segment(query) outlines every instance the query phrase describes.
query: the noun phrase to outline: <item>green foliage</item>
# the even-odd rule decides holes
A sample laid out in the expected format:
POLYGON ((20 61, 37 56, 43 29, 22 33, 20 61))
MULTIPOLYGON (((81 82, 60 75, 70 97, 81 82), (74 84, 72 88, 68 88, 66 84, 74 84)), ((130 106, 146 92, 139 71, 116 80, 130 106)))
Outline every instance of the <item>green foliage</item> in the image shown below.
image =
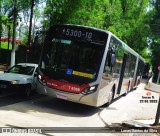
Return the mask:
POLYGON ((67 21, 67 23, 84 25, 89 26, 100 28, 111 31, 113 33, 125 42, 132 48, 141 54, 141 51, 145 48, 147 48, 147 39, 148 35, 150 32, 150 27, 148 21, 147 14, 146 10, 148 6, 148 1, 146 0, 109 0, 111 1, 105 0, 89 0, 87 1, 82 1, 79 9, 74 12, 69 18, 67 21))
POLYGON ((78 6, 79 8, 79 2, 80 4, 81 0, 77 0, 73 2, 73 0, 60 0, 62 1, 56 0, 47 0, 45 10, 44 8, 45 18, 47 18, 47 21, 44 20, 42 23, 45 24, 46 27, 49 27, 54 24, 61 24, 66 23, 68 18, 70 17, 68 16, 71 16, 75 9, 76 10, 78 6))
POLYGON ((152 2, 152 7, 149 13, 147 14, 152 15, 152 18, 150 20, 150 24, 151 32, 150 37, 149 37, 151 41, 150 46, 150 48, 152 55, 150 59, 151 59, 151 64, 152 62, 154 75, 153 81, 156 81, 157 80, 158 70, 157 68, 160 64, 160 52, 159 54, 160 48, 160 30, 159 32, 160 28, 160 2, 159 0, 150 1, 152 2))
MULTIPOLYGON (((1 49, 8 49, 8 42, 1 42, 1 49)), ((12 46, 13 45, 9 44, 9 50, 12 50, 12 46)))
POLYGON ((48 19, 43 21, 43 24, 47 27, 49 27, 54 24, 61 24, 65 23, 70 24, 75 24, 89 26, 103 29, 111 31, 113 33, 121 39, 132 48, 143 56, 147 58, 148 60, 148 58, 147 54, 141 52, 142 50, 146 51, 147 47, 148 49, 147 38, 151 36, 151 31, 149 23, 154 14, 154 12, 149 12, 147 11, 150 6, 150 4, 148 0, 86 0, 75 0, 74 2, 71 0, 62 0, 61 2, 58 0, 47 0, 47 3, 45 9, 45 17, 48 19))
MULTIPOLYGON (((41 18, 43 18, 42 22, 44 29, 47 29, 54 24, 72 24, 83 25, 108 30, 115 34, 118 37, 128 45, 144 57, 148 62, 153 61, 151 62, 158 61, 155 57, 159 56, 158 55, 157 49, 159 49, 159 43, 160 45, 159 38, 160 32, 155 34, 155 29, 157 30, 160 28, 154 28, 149 24, 156 24, 160 25, 160 0, 73 0, 35 0, 35 5, 39 2, 46 1, 46 5, 44 9, 44 14, 41 13, 41 9, 35 6, 34 10, 34 19, 35 21, 41 18), (148 47, 148 40, 146 39, 151 39, 152 44, 148 47), (148 48, 150 47, 151 53, 148 53, 148 48), (152 56, 149 55, 152 54, 152 56)), ((12 15, 13 11, 14 0, 3 0, 3 6, 2 6, 4 13, 1 15, 1 19, 4 25, 7 26, 9 22, 8 19, 7 14, 12 15)), ((29 20, 25 22, 27 23, 29 21, 30 13, 31 0, 17 0, 17 6, 18 12, 22 12, 26 14, 24 14, 24 20, 29 20)), ((35 30, 33 27, 32 31, 32 35, 34 35, 35 30)), ((27 42, 27 37, 23 37, 27 42)), ((28 35, 27 31, 23 33, 27 33, 25 34, 28 35)))

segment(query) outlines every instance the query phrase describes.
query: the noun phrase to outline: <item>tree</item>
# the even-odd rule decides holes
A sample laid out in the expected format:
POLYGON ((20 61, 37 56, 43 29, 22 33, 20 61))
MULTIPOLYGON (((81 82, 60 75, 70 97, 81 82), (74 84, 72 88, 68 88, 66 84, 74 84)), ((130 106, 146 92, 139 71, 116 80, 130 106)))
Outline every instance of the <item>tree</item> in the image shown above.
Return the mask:
POLYGON ((148 32, 150 31, 149 26, 146 20, 146 16, 147 12, 144 10, 147 8, 148 4, 149 3, 145 0, 122 0, 121 3, 122 11, 122 15, 120 21, 121 21, 118 29, 121 29, 122 35, 120 36, 122 40, 126 42, 128 45, 139 53, 141 54, 141 50, 142 50, 147 47, 147 40, 148 32))
POLYGON ((68 19, 80 5, 80 4, 82 0, 77 0, 73 2, 73 0, 60 0, 62 1, 56 0, 47 0, 45 9, 44 10, 44 15, 47 20, 44 20, 43 23, 44 24, 46 28, 48 28, 54 24, 61 24, 66 23, 68 19))
MULTIPOLYGON (((1 11, 2 7, 2 0, 0 0, 0 37, 1 39, 2 29, 2 15, 1 11)), ((0 42, 0 52, 1 50, 1 40, 0 42)), ((1 57, 1 56, 0 55, 0 57, 1 57)))
MULTIPOLYGON (((44 2, 45 0, 17 0, 17 20, 20 16, 24 16, 22 20, 26 20, 26 27, 22 21, 20 27, 22 28, 27 27, 27 31, 25 33, 27 34, 26 41, 29 45, 33 40, 36 23, 32 22, 33 20, 43 18, 42 22, 44 29, 47 29, 54 24, 73 24, 84 25, 103 29, 111 31, 113 33, 121 39, 132 48, 136 51, 142 55, 146 56, 148 59, 147 52, 148 44, 147 39, 151 39, 152 35, 150 27, 150 22, 155 20, 153 18, 156 10, 154 10, 159 8, 156 4, 154 9, 150 8, 151 6, 148 0, 86 0, 78 0, 73 2, 73 0, 46 0, 46 7, 44 8, 44 12, 43 17, 39 14, 40 12, 40 7, 37 6, 39 2, 44 2), (24 15, 21 15, 22 11, 24 15), (31 24, 28 26, 28 22, 31 24)), ((6 5, 4 9, 4 13, 14 13, 13 10, 14 0, 11 0, 11 2, 4 0, 6 5)), ((158 11, 155 18, 157 18, 159 11, 158 11)))
POLYGON ((42 1, 38 0, 34 0, 34 3, 33 1, 29 1, 26 6, 24 3, 24 7, 29 7, 27 8, 23 8, 22 11, 22 16, 21 16, 23 21, 21 23, 21 30, 22 28, 23 32, 20 32, 24 35, 20 38, 22 38, 24 42, 28 43, 32 43, 34 38, 36 34, 35 34, 38 28, 41 27, 40 20, 42 20, 42 16, 43 12, 42 8, 43 8, 39 3, 43 2, 43 0, 42 1), (36 22, 40 22, 38 23, 36 25, 36 22), (32 22, 32 26, 31 24, 32 22))
MULTIPOLYGON (((15 56, 16 44, 15 39, 16 41, 16 28, 18 25, 18 20, 22 19, 21 18, 20 15, 22 10, 29 9, 30 6, 31 8, 31 12, 32 10, 30 20, 31 20, 32 20, 33 14, 33 8, 35 3, 34 2, 40 1, 38 0, 31 0, 33 1, 27 0, 15 0, 7 1, 9 0, 4 0, 3 3, 3 15, 8 14, 8 18, 5 20, 10 20, 11 17, 13 21, 13 33, 12 40, 13 38, 12 43, 12 50, 13 48, 11 55, 11 65, 12 67, 15 63, 15 56)), ((28 35, 28 39, 30 42, 31 37, 32 23, 32 21, 29 22, 31 22, 30 24, 31 24, 29 28, 29 32, 30 34, 28 35)), ((6 25, 8 26, 7 23, 6 25)))
POLYGON ((17 19, 18 12, 17 5, 17 0, 14 0, 13 16, 13 30, 12 43, 12 47, 11 58, 11 62, 10 66, 13 67, 11 66, 15 65, 15 55, 16 41, 16 25, 17 21, 16 23, 17 19))
POLYGON ((159 56, 160 44, 160 30, 159 32, 160 28, 160 15, 159 17, 160 13, 160 1, 158 0, 154 0, 156 1, 151 1, 152 5, 152 10, 150 10, 150 14, 153 14, 152 19, 151 21, 150 19, 150 25, 152 32, 151 36, 150 37, 151 41, 150 48, 152 54, 151 58, 151 62, 153 66, 153 72, 154 74, 153 81, 156 82, 158 74, 158 70, 157 68, 160 64, 160 59, 159 61, 160 55, 159 56))
MULTIPOLYGON (((32 0, 27 3, 23 3, 25 4, 22 6, 29 7, 24 9, 26 10, 23 10, 24 18, 24 19, 26 22, 26 26, 28 29, 26 32, 27 38, 26 47, 28 51, 31 50, 33 50, 29 52, 34 52, 34 47, 33 40, 35 36, 36 18, 37 19, 41 18, 40 17, 40 9, 38 9, 39 7, 37 6, 39 2, 43 2, 43 0, 42 1, 38 0, 32 0), (29 21, 29 26, 28 24, 29 21), (31 47, 32 45, 32 49, 31 47)), ((28 61, 28 58, 33 58, 30 60, 34 61, 34 53, 30 54, 31 53, 26 53, 26 61, 28 61)), ((23 40, 25 40, 24 38, 23 40)))
POLYGON ((69 23, 74 24, 78 24, 95 27, 100 28, 111 31, 113 33, 121 39, 132 48, 138 52, 139 53, 145 48, 147 48, 147 38, 148 34, 150 31, 149 22, 147 18, 146 20, 147 14, 146 10, 148 6, 148 4, 149 4, 147 0, 90 0, 86 1, 81 1, 79 8, 78 8, 71 14, 69 18, 66 22, 69 23))

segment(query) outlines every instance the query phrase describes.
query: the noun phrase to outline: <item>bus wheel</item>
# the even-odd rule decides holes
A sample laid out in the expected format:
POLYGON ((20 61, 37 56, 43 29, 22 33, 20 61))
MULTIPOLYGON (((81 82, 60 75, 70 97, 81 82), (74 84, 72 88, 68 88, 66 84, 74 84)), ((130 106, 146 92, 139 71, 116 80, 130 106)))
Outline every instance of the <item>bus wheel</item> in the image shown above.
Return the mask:
POLYGON ((106 107, 108 107, 111 103, 113 101, 114 95, 114 88, 113 86, 109 93, 108 100, 107 104, 106 102, 106 107))
POLYGON ((31 94, 31 86, 30 85, 26 85, 25 87, 24 94, 25 96, 29 97, 31 94))
POLYGON ((128 84, 128 88, 127 86, 125 93, 124 94, 125 97, 127 95, 130 89, 130 81, 128 84))
POLYGON ((138 78, 137 85, 137 87, 140 83, 140 80, 138 78))

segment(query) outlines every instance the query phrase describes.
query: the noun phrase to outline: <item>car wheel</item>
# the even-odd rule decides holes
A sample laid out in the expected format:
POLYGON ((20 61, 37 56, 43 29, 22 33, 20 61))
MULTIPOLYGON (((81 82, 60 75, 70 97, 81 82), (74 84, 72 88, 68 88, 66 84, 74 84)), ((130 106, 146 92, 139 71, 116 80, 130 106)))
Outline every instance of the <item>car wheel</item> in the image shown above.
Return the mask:
POLYGON ((31 86, 30 85, 26 85, 25 88, 24 95, 28 97, 31 95, 31 86))

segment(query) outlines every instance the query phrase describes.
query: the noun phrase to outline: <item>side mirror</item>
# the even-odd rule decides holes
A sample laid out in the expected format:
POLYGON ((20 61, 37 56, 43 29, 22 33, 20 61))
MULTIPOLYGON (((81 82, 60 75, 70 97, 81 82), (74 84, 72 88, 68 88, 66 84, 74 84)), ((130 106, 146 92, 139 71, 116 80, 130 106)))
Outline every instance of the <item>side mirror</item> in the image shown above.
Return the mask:
POLYGON ((37 77, 38 73, 36 71, 34 74, 34 77, 37 77))
POLYGON ((111 55, 110 62, 111 67, 113 67, 115 65, 116 57, 114 53, 109 54, 111 55))

